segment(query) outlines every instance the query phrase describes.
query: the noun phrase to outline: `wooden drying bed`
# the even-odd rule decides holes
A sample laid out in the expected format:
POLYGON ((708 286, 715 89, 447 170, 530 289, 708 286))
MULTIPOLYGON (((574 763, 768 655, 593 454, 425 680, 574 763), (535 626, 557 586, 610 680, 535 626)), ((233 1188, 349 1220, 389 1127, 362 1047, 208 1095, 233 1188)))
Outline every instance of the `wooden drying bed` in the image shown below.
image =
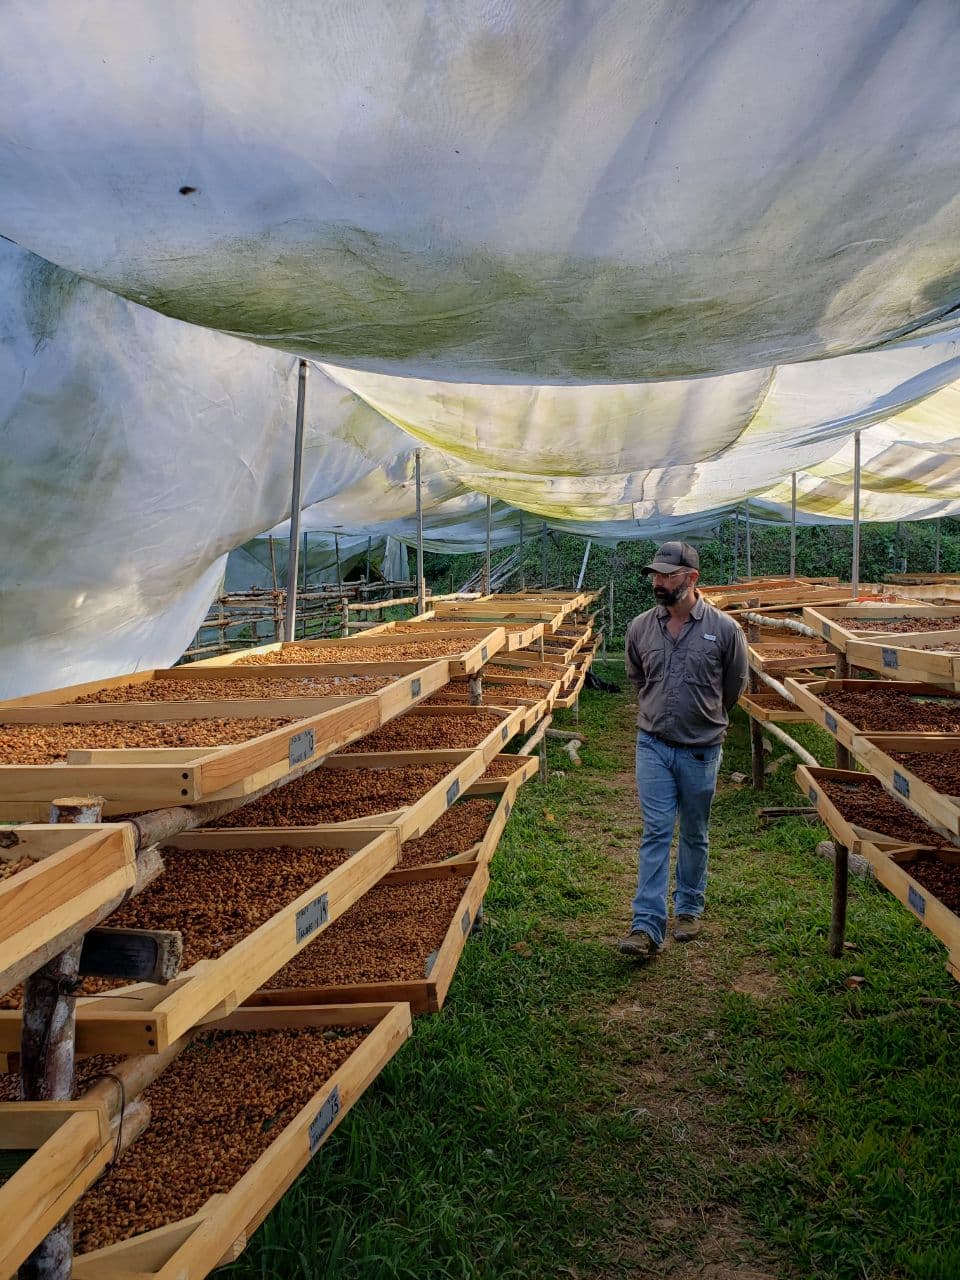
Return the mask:
MULTIPOLYGON (((947 969, 960 982, 960 917, 957 912, 960 904, 960 850, 944 844, 941 834, 905 812, 904 829, 898 834, 896 821, 879 833, 851 821, 843 814, 843 805, 829 795, 847 788, 858 790, 876 781, 867 775, 848 771, 810 768, 800 765, 796 773, 798 785, 805 791, 837 843, 867 859, 877 880, 912 912, 919 922, 944 943, 948 951, 947 969), (933 873, 955 883, 950 904, 945 903, 931 887, 933 873)), ((868 820, 877 821, 875 814, 868 820)))
MULTIPOLYGON (((77 1053, 161 1053, 197 1024, 227 1014, 397 865, 400 841, 395 828, 378 831, 329 829, 307 833, 291 830, 267 833, 241 830, 187 832, 169 842, 170 847, 187 850, 222 850, 226 860, 231 850, 281 847, 345 849, 348 855, 335 869, 299 894, 221 954, 202 957, 169 984, 143 983, 76 1000, 77 1053)), ((14 1053, 20 1044, 20 1010, 0 1010, 0 1052, 14 1053)), ((151 887, 158 900, 158 910, 165 906, 163 877, 151 887)), ((211 898, 218 894, 215 879, 210 879, 211 898)), ((228 916, 233 903, 223 904, 228 916)))
POLYGON ((316 665, 331 666, 346 661, 355 674, 375 673, 376 666, 401 661, 414 661, 423 666, 435 661, 445 661, 450 675, 469 675, 479 670, 488 660, 505 647, 506 637, 502 627, 492 624, 466 636, 462 631, 446 631, 440 626, 422 641, 365 632, 352 638, 335 640, 323 639, 264 645, 193 663, 191 667, 220 669, 255 662, 258 674, 268 665, 277 665, 300 674, 309 675, 316 665), (368 662, 365 653, 376 655, 368 662), (316 663, 311 658, 313 652, 317 654, 316 663))
POLYGON ((824 680, 808 683, 801 683, 788 678, 786 684, 810 720, 824 728, 844 746, 850 748, 856 736, 882 737, 887 734, 960 733, 960 698, 953 697, 942 687, 925 683, 864 680, 824 680), (836 704, 845 700, 865 704, 856 721, 852 713, 845 714, 836 704), (875 718, 884 725, 870 723, 870 703, 876 704, 875 718))
POLYGON ((341 925, 291 965, 273 977, 265 990, 250 998, 249 1005, 277 1004, 362 1003, 389 998, 383 992, 408 1002, 414 1013, 437 1012, 442 1006, 489 883, 488 865, 475 863, 452 863, 391 873, 378 888, 357 904, 341 925), (314 980, 311 975, 329 975, 332 971, 345 975, 338 981, 314 980), (404 977, 379 976, 400 969, 407 971, 404 977), (363 980, 350 980, 350 975, 360 972, 363 980))

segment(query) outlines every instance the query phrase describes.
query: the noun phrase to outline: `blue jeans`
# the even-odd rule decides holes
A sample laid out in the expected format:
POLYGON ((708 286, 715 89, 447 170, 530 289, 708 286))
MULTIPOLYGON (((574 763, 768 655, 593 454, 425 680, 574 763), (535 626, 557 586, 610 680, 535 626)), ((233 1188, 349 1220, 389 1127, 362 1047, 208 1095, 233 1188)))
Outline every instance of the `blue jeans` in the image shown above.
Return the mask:
POLYGON ((636 752, 636 776, 643 823, 639 857, 637 893, 633 901, 632 929, 646 931, 658 945, 663 942, 666 930, 670 851, 674 830, 679 816, 679 840, 674 898, 674 914, 698 917, 703 913, 708 861, 708 825, 722 752, 721 745, 704 748, 673 747, 642 730, 638 734, 636 752))

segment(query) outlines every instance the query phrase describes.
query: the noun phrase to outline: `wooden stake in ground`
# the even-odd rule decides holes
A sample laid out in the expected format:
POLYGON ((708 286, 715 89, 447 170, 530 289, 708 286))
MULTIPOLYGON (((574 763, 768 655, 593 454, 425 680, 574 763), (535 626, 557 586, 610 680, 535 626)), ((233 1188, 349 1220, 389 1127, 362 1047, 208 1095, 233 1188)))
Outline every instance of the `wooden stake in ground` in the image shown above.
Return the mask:
MULTIPOLYGON (((26 1101, 69 1101, 73 1099, 75 1072, 75 1010, 82 940, 56 956, 25 980, 22 1023, 20 1081, 21 1098, 26 1101)), ((41 1242, 20 1269, 21 1280, 68 1280, 72 1273, 73 1241, 73 1216, 71 1211, 41 1242)), ((104 801, 103 797, 69 797, 53 801, 51 808, 50 823, 94 824, 100 822, 104 801)))
MULTIPOLYGON (((835 768, 850 771, 855 767, 850 751, 837 739, 835 743, 835 768)), ((835 679, 844 680, 851 678, 850 667, 845 653, 837 651, 835 679)))
MULTIPOLYGON (((760 722, 752 716, 750 722, 752 780, 752 784, 755 789, 763 789, 765 785, 762 730, 760 722)), ((760 626, 753 621, 749 621, 747 629, 748 642, 752 645, 760 641, 760 626)), ((749 675, 749 691, 755 693, 760 691, 760 681, 755 671, 751 668, 749 675)), ((752 608, 759 605, 759 600, 748 600, 748 607, 752 608)))
POLYGON ((828 945, 828 954, 835 959, 842 955, 844 946, 848 892, 849 864, 849 848, 835 841, 835 846, 831 924, 828 945))

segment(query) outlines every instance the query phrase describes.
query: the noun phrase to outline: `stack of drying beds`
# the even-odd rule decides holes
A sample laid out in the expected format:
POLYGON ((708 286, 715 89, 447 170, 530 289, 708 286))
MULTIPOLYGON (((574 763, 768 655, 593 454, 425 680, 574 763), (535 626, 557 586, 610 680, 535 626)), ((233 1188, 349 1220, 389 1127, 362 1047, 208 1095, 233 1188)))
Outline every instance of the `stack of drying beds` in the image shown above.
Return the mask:
POLYGON ((425 705, 454 680, 472 677, 508 647, 504 629, 488 625, 468 635, 433 627, 428 635, 265 647, 202 663, 98 681, 3 704, 0 733, 0 802, 6 826, 0 833, 0 1277, 7 1277, 73 1207, 76 1277, 201 1277, 235 1253, 411 1031, 411 1014, 440 1008, 489 883, 489 866, 520 786, 537 770, 534 759, 503 752, 528 721, 527 699, 507 707, 425 705), (83 986, 76 1004, 77 1087, 71 1101, 19 1101, 22 981, 65 948, 83 941, 83 986), (131 819, 85 826, 43 823, 53 800, 69 795, 102 796, 105 816, 131 819), (205 824, 147 845, 146 834, 176 827, 186 808, 205 824), (144 953, 152 945, 153 971, 144 977, 144 953))
POLYGON ((907 603, 805 608, 803 619, 835 649, 844 676, 859 668, 875 676, 869 679, 840 678, 804 683, 787 678, 787 686, 808 716, 835 737, 839 754, 845 751, 866 770, 798 768, 796 778, 841 848, 866 856, 876 875, 948 948, 948 970, 960 980, 960 683, 960 609, 907 603))
MULTIPOLYGON (((744 623, 748 638, 748 658, 751 675, 748 687, 739 704, 755 724, 801 722, 808 719, 807 714, 779 692, 771 680, 780 685, 788 672, 796 680, 815 679, 835 669, 836 655, 825 642, 804 637, 776 627, 744 623)), ((836 579, 770 578, 741 581, 729 586, 701 589, 711 603, 735 617, 754 610, 772 618, 798 616, 806 603, 847 600, 850 590, 836 579)))
POLYGON ((382 627, 349 640, 270 645, 184 666, 91 682, 9 702, 0 706, 0 820, 15 824, 0 830, 0 1222, 0 1278, 11 1275, 54 1225, 73 1209, 76 1278, 199 1277, 235 1255, 331 1131, 411 1032, 411 1015, 440 1009, 489 884, 489 866, 520 787, 538 768, 531 755, 505 751, 517 736, 542 730, 558 700, 579 692, 593 649, 588 595, 509 603, 498 618, 428 619, 382 627), (19 1101, 22 981, 60 951, 83 940, 83 986, 76 1002, 77 1085, 69 1101, 19 1101), (106 822, 82 827, 43 822, 53 801, 66 795, 102 797, 106 822))
POLYGON ((364 632, 365 636, 431 635, 446 627, 469 633, 497 624, 504 629, 507 638, 499 656, 484 669, 482 689, 471 691, 466 676, 454 677, 449 687, 437 695, 436 702, 467 702, 479 696, 484 705, 528 705, 529 711, 524 730, 543 720, 542 699, 547 702, 546 710, 575 707, 602 637, 590 608, 603 593, 595 592, 546 592, 488 596, 474 600, 439 603, 426 613, 405 623, 388 623, 364 632))

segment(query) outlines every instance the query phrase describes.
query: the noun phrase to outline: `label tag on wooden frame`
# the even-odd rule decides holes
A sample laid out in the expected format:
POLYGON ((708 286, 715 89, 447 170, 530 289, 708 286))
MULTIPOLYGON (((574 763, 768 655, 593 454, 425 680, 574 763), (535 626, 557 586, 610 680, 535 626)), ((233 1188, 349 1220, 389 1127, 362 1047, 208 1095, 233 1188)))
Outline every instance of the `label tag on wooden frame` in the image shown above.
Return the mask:
POLYGON ((328 893, 323 893, 312 902, 299 910, 296 914, 296 941, 298 945, 329 921, 328 893))
POLYGON ((289 739, 288 754, 289 765, 293 767, 308 760, 315 752, 315 737, 313 729, 307 729, 293 736, 289 739))
POLYGON ((322 1142, 325 1135, 338 1116, 341 1109, 341 1104, 338 1085, 334 1086, 309 1127, 309 1146, 311 1157, 316 1151, 322 1142))

